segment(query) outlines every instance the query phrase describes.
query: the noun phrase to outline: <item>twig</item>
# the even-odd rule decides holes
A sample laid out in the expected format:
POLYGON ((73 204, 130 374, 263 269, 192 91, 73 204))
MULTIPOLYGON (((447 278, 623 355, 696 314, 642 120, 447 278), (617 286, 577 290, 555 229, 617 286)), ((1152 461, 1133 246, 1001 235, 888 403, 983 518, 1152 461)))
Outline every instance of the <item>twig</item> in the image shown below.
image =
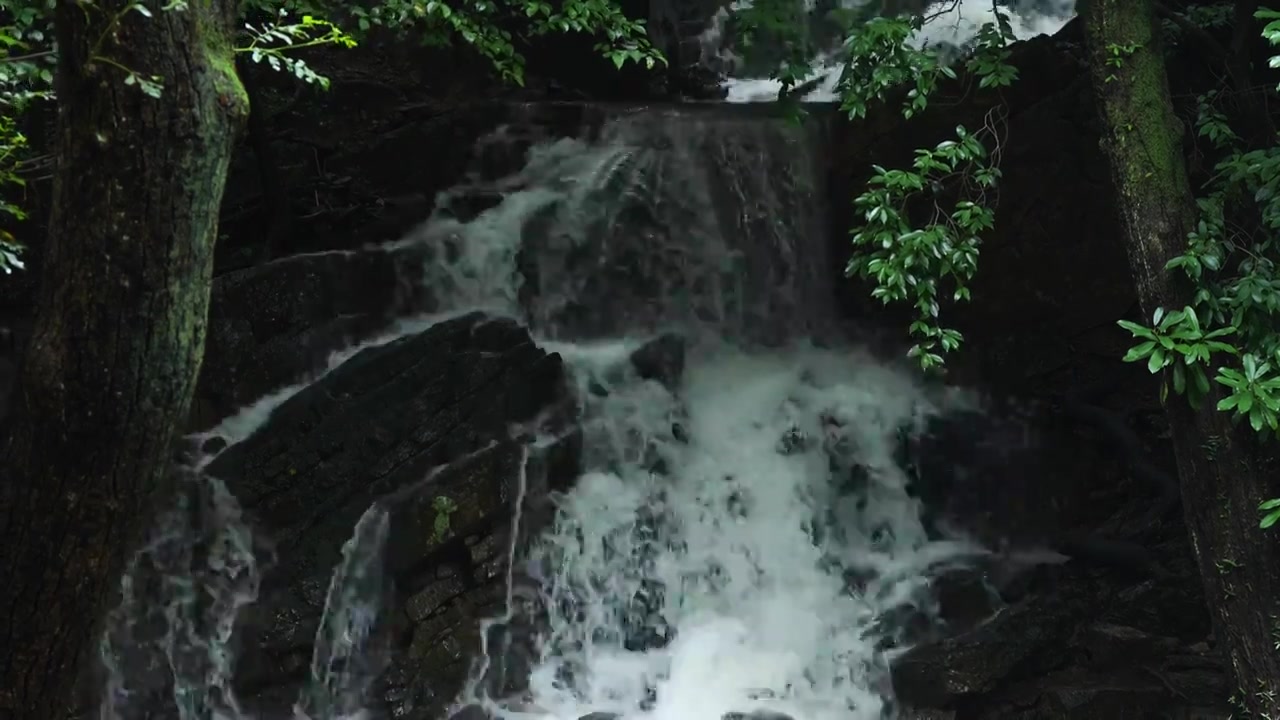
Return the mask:
POLYGON ((41 51, 24 55, 12 56, 7 56, 0 59, 0 64, 23 62, 43 58, 41 57, 51 56, 55 53, 51 51, 41 51))

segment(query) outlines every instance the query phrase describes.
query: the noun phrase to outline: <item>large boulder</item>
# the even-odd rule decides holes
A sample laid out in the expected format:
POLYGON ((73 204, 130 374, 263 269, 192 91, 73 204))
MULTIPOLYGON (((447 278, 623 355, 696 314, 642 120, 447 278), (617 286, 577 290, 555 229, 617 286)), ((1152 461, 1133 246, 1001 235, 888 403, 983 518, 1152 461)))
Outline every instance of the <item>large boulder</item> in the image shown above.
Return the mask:
POLYGON ((405 247, 393 249, 369 248, 351 252, 339 251, 295 256, 217 277, 212 290, 206 353, 193 406, 192 429, 203 429, 245 405, 324 368, 331 353, 382 331, 395 316, 432 307, 421 286, 422 248, 405 247))
MULTIPOLYGON (((1116 593, 1114 580, 1071 565, 1038 573, 1031 593, 1007 605, 985 622, 951 637, 912 648, 893 663, 892 674, 897 700, 907 708, 906 717, 925 718, 963 717, 978 720, 1082 720, 1098 718, 1198 717, 1226 719, 1229 682, 1220 658, 1205 644, 1173 636, 1178 628, 1142 629, 1125 624, 1137 590, 1146 601, 1157 600, 1161 594, 1147 592, 1160 582, 1185 586, 1188 577, 1175 581, 1148 581, 1135 589, 1116 593)), ((1166 617, 1175 616, 1181 607, 1153 608, 1166 617)))
POLYGON ((385 652, 387 664, 379 668, 381 700, 396 717, 431 718, 459 692, 476 649, 479 621, 503 610, 511 512, 520 500, 532 519, 549 486, 571 480, 576 470, 575 439, 568 429, 575 410, 559 356, 539 350, 524 329, 513 322, 473 313, 359 353, 281 405, 259 432, 225 450, 208 465, 207 473, 226 482, 255 528, 273 542, 273 559, 264 579, 260 600, 241 617, 241 649, 236 684, 258 710, 285 714, 310 675, 310 663, 331 577, 343 557, 343 547, 368 508, 377 501, 387 512, 389 528, 377 562, 388 587, 374 644, 385 652), (559 428, 559 441, 530 445, 537 429, 559 428))

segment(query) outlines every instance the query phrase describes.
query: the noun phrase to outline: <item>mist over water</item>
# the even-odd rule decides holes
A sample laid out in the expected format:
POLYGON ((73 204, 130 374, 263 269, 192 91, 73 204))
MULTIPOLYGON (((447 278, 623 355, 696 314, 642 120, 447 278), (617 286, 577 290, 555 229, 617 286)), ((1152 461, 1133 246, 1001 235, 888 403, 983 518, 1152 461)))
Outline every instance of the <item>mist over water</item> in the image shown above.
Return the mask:
MULTIPOLYGON (((929 541, 896 454, 902 434, 963 399, 923 389, 909 376, 830 336, 825 227, 813 130, 770 120, 653 111, 614 118, 591 140, 561 140, 532 148, 523 171, 475 187, 501 200, 465 220, 445 211, 391 247, 425 247, 424 283, 436 296, 435 315, 405 319, 359 347, 381 344, 473 308, 520 318, 544 347, 561 353, 577 385, 584 439, 581 477, 571 491, 555 497, 555 522, 527 547, 512 545, 507 611, 487 625, 525 623, 538 632, 525 690, 513 698, 494 692, 484 673, 498 657, 480 658, 461 702, 476 702, 500 717, 572 720, 595 711, 656 720, 715 720, 728 712, 779 711, 799 720, 877 719, 893 712, 887 657, 905 640, 894 614, 908 607, 930 616, 929 571, 974 551, 963 543, 929 541), (684 370, 662 381, 638 376, 631 354, 659 333, 675 333, 684 370)), ((108 679, 101 720, 141 720, 159 701, 183 720, 248 719, 231 690, 231 629, 238 612, 257 597, 267 540, 253 537, 223 484, 198 472, 209 459, 197 458, 182 505, 167 514, 124 580, 125 602, 112 617, 102 651, 108 679)), ((332 575, 308 677, 295 706, 295 720, 354 720, 368 716, 365 697, 385 658, 368 643, 389 587, 382 565, 393 496, 377 502, 357 524, 332 575)), ((280 403, 306 386, 306 382, 277 391, 202 436, 237 442, 257 432, 280 403)), ((330 369, 355 353, 355 348, 333 356, 330 369)))

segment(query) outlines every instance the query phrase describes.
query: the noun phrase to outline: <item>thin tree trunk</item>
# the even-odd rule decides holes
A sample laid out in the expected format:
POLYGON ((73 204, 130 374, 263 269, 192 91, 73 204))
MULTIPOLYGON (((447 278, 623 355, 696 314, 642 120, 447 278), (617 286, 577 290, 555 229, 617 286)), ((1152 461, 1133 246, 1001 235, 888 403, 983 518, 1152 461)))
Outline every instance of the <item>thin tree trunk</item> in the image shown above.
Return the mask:
POLYGON ((234 138, 247 112, 247 101, 233 67, 231 37, 237 4, 231 0, 197 0, 184 10, 162 10, 162 1, 147 0, 148 17, 125 0, 101 0, 95 3, 57 2, 59 129, 53 202, 34 332, 20 371, 11 436, 0 452, 0 656, 0 719, 64 720, 76 681, 96 644, 106 604, 113 600, 127 555, 164 493, 166 467, 178 427, 183 425, 202 357, 217 219, 234 138), (164 88, 158 99, 125 82, 131 70, 143 77, 158 76, 164 88))
MULTIPOLYGON (((1218 642, 1238 681, 1237 698, 1251 717, 1280 717, 1280 654, 1274 647, 1280 625, 1280 554, 1276 536, 1258 529, 1257 503, 1276 493, 1258 457, 1258 437, 1245 425, 1233 426, 1228 415, 1214 409, 1218 398, 1212 394, 1197 412, 1183 399, 1170 396, 1166 408, 1174 442, 1184 511, 1218 642)), ((1155 16, 1151 0, 1092 0, 1084 5, 1087 48, 1093 83, 1106 129, 1104 143, 1121 212, 1123 236, 1143 310, 1149 318, 1157 307, 1181 308, 1190 297, 1190 288, 1179 285, 1165 268, 1167 261, 1182 252, 1196 209, 1186 174, 1182 144, 1183 129, 1173 110, 1155 16)))

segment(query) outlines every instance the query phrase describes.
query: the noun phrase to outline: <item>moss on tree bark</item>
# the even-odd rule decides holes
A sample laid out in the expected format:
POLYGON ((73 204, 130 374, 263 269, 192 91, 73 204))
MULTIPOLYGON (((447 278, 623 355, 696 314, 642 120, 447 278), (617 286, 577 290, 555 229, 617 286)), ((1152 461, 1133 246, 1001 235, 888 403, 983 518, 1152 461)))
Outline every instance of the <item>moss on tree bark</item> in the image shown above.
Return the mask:
MULTIPOLYGON (((1261 460, 1259 438, 1245 425, 1233 425, 1228 415, 1215 409, 1217 396, 1211 395, 1200 410, 1194 410, 1180 397, 1169 397, 1166 408, 1174 440, 1184 512, 1214 625, 1216 640, 1239 684, 1238 701, 1252 717, 1280 717, 1280 653, 1275 647, 1280 626, 1280 554, 1276 535, 1258 529, 1257 503, 1278 493, 1261 460)), ((1123 225, 1123 236, 1142 307, 1149 318, 1157 307, 1179 308, 1189 303, 1191 288, 1179 284, 1164 266, 1184 249, 1188 232, 1196 220, 1196 207, 1185 169, 1181 124, 1173 110, 1152 0, 1091 0, 1082 7, 1093 84, 1105 125, 1104 150, 1108 156, 1123 225)))
POLYGON ((234 139, 247 112, 247 102, 233 67, 231 39, 237 4, 229 0, 195 0, 184 10, 162 10, 160 1, 147 0, 150 18, 122 0, 57 4, 59 130, 53 204, 33 336, 20 373, 10 437, 0 451, 0 544, 0 714, 1 719, 50 720, 66 718, 76 682, 98 640, 102 615, 115 596, 126 558, 165 494, 165 472, 177 430, 184 422, 202 356, 218 213, 234 139), (126 80, 130 72, 159 78, 163 92, 154 99, 126 80))

